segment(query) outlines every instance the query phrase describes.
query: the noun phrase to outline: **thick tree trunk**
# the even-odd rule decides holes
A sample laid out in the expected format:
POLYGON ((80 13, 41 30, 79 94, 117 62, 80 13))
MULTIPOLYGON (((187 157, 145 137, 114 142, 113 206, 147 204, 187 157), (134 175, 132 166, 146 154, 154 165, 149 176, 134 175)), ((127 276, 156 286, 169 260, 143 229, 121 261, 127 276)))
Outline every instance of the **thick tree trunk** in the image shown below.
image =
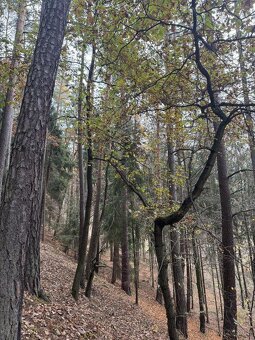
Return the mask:
POLYGON ((224 142, 222 140, 217 156, 218 180, 219 181, 220 195, 222 219, 222 235, 223 265, 222 269, 223 273, 223 292, 224 310, 223 333, 223 339, 230 340, 237 339, 237 322, 236 324, 237 314, 236 289, 235 279, 234 242, 232 219, 231 203, 227 172, 227 166, 224 142))
POLYGON ((18 66, 19 62, 19 51, 22 41, 25 22, 26 12, 26 0, 22 1, 19 1, 18 16, 16 28, 16 32, 10 68, 10 73, 8 83, 7 91, 5 101, 5 106, 3 110, 3 116, 0 134, 0 202, 1 200, 2 187, 4 184, 4 180, 8 166, 8 157, 10 145, 12 131, 13 121, 13 106, 15 86, 17 81, 17 75, 16 70, 18 66))
POLYGON ((154 235, 155 239, 155 250, 158 263, 158 269, 159 267, 158 276, 158 281, 161 288, 164 299, 166 313, 168 326, 168 332, 170 340, 178 340, 179 338, 176 328, 176 316, 174 308, 173 300, 170 291, 168 281, 168 263, 165 252, 165 247, 163 241, 163 228, 155 223, 154 235))
POLYGON ((33 231, 34 226, 38 226, 40 222, 41 188, 47 122, 63 40, 70 0, 57 1, 53 0, 47 0, 39 31, 33 59, 30 69, 25 89, 11 156, 10 166, 0 210, 0 266, 1 270, 0 283, 0 339, 6 339, 11 340, 20 339, 20 323, 24 286, 24 271, 26 248, 29 233, 33 231))

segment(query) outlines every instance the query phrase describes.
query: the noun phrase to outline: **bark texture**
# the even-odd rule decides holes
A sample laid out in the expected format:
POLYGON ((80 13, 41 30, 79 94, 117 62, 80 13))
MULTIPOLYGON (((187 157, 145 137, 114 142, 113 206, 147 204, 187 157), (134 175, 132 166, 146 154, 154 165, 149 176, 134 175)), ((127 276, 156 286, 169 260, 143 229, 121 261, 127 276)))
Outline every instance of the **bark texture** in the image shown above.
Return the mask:
MULTIPOLYGON (((180 243, 180 234, 177 229, 172 227, 170 232, 171 248, 172 265, 174 285, 175 290, 176 302, 176 326, 179 331, 186 337, 188 336, 187 329, 187 324, 186 303, 184 285, 184 274, 182 264, 181 250, 180 243)), ((177 199, 176 190, 176 186, 173 180, 173 176, 175 175, 175 168, 174 149, 171 140, 171 127, 170 124, 167 128, 167 135, 168 139, 167 143, 168 157, 169 183, 170 203, 171 206, 177 199)))
POLYGON ((0 210, 0 266, 1 270, 0 283, 0 339, 6 339, 11 340, 20 339, 20 323, 24 286, 24 267, 28 234, 39 224, 41 201, 41 188, 46 131, 48 117, 63 40, 70 0, 48 0, 45 5, 44 13, 39 30, 36 46, 25 89, 11 156, 9 171, 0 210))
POLYGON ((224 143, 222 140, 217 157, 218 179, 219 183, 221 207, 222 221, 222 236, 223 264, 222 268, 223 280, 223 293, 224 309, 223 332, 223 339, 228 340, 232 340, 237 339, 237 325, 236 321, 237 317, 237 309, 236 294, 234 252, 234 239, 232 219, 232 214, 230 192, 228 181, 227 170, 226 153, 224 143))
POLYGON ((158 273, 158 281, 161 288, 164 299, 167 319, 169 339, 172 340, 178 340, 179 338, 176 328, 176 313, 175 313, 173 300, 170 291, 168 281, 168 261, 166 258, 165 250, 165 246, 163 242, 163 231, 161 227, 155 224, 154 232, 155 242, 155 250, 159 268, 158 273))

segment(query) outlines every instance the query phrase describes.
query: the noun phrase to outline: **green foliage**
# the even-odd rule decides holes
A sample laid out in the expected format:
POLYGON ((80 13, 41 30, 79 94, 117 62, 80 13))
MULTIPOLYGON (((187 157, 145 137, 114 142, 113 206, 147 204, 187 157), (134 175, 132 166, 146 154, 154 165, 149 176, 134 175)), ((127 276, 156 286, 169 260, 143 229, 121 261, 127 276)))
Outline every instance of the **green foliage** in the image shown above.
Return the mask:
POLYGON ((53 110, 51 117, 49 128, 49 140, 47 149, 48 159, 50 169, 47 189, 49 196, 59 204, 61 204, 64 198, 65 193, 72 175, 72 170, 74 166, 74 162, 71 157, 71 153, 68 144, 64 140, 63 135, 63 131, 59 127, 56 122, 56 114, 53 110))

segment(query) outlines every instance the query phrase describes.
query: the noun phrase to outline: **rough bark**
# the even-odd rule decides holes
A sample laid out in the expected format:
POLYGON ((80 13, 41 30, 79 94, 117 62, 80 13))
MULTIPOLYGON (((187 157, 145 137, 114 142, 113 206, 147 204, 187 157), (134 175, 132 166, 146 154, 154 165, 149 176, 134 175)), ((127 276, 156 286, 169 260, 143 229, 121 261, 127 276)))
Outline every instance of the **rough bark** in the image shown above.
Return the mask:
MULTIPOLYGON (((175 228, 171 228, 170 234, 171 246, 172 267, 175 292, 176 302, 176 326, 179 331, 186 337, 188 336, 187 331, 187 324, 186 303, 184 285, 184 275, 183 271, 181 254, 180 243, 180 236, 179 231, 175 228)), ((169 183, 170 203, 171 204, 177 200, 176 193, 176 187, 172 177, 175 175, 175 163, 173 146, 171 142, 170 129, 170 125, 167 128, 167 135, 168 139, 167 143, 168 157, 169 183)))
POLYGON ((222 140, 220 146, 217 156, 218 179, 219 183, 221 207, 222 221, 222 240, 223 262, 222 270, 223 274, 223 295, 224 309, 223 332, 223 339, 233 340, 237 338, 237 325, 236 321, 237 317, 237 309, 236 294, 234 252, 234 240, 232 218, 231 201, 228 181, 227 170, 226 153, 224 143, 222 140))
POLYGON ((6 339, 11 340, 20 339, 20 322, 24 289, 24 268, 28 233, 32 232, 34 226, 38 226, 40 221, 41 193, 41 187, 47 123, 55 81, 69 8, 70 0, 57 1, 53 0, 48 0, 40 26, 32 63, 29 72, 25 89, 12 150, 9 170, 0 210, 0 266, 1 270, 0 283, 0 339, 6 339))
POLYGON ((79 179, 79 192, 80 198, 79 205, 80 203, 79 212, 80 219, 79 238, 79 243, 81 242, 85 216, 85 194, 84 175, 84 171, 83 148, 83 133, 82 124, 83 93, 84 89, 83 86, 84 74, 84 70, 85 64, 84 66, 85 52, 85 47, 83 47, 82 51, 81 62, 81 66, 79 83, 78 98, 78 157, 79 179))
POLYGON ((163 232, 161 227, 155 224, 154 232, 155 242, 155 250, 159 268, 158 275, 158 281, 161 288, 164 299, 166 313, 167 319, 169 339, 172 340, 178 340, 179 338, 176 328, 176 316, 174 308, 173 300, 170 291, 168 281, 168 261, 166 258, 165 250, 165 246, 163 242, 163 232))
POLYGON ((4 179, 8 166, 8 156, 10 145, 11 137, 13 122, 13 107, 15 86, 17 81, 17 75, 16 70, 18 66, 19 62, 19 50, 21 46, 22 41, 25 22, 26 12, 26 1, 20 1, 19 3, 18 14, 14 44, 12 55, 7 91, 5 99, 5 105, 3 111, 3 115, 1 128, 0 135, 0 202, 1 200, 1 196, 4 179))

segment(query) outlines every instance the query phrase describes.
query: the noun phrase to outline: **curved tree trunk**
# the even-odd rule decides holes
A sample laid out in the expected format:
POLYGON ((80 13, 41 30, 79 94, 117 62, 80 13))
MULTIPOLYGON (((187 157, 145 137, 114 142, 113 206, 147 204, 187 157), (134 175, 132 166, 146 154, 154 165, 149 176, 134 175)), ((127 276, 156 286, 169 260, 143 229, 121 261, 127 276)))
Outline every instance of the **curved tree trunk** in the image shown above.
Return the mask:
POLYGON ((154 234, 155 240, 155 250, 158 263, 158 280, 164 299, 166 313, 168 326, 168 332, 170 340, 178 340, 179 338, 176 328, 176 316, 174 308, 173 300, 170 291, 168 281, 168 260, 166 259, 165 248, 163 241, 163 230, 162 226, 155 224, 154 234))
POLYGON ((89 72, 87 86, 86 105, 87 103, 87 136, 88 140, 87 159, 87 197, 85 211, 85 217, 84 224, 79 244, 78 257, 78 261, 75 275, 72 287, 72 295, 76 301, 78 298, 80 286, 85 286, 84 281, 84 273, 86 253, 88 240, 88 236, 90 221, 92 204, 93 190, 93 167, 92 144, 92 138, 90 124, 90 120, 91 114, 93 110, 92 101, 92 88, 94 72, 95 62, 95 47, 93 44, 92 49, 92 54, 89 72))
POLYGON ((11 156, 10 166, 0 210, 0 266, 1 270, 0 283, 0 339, 6 339, 11 340, 20 339, 20 322, 24 289, 24 268, 28 235, 40 221, 41 188, 43 168, 43 161, 48 117, 63 40, 70 0, 57 1, 53 0, 47 0, 40 26, 33 59, 29 72, 25 89, 11 156))

